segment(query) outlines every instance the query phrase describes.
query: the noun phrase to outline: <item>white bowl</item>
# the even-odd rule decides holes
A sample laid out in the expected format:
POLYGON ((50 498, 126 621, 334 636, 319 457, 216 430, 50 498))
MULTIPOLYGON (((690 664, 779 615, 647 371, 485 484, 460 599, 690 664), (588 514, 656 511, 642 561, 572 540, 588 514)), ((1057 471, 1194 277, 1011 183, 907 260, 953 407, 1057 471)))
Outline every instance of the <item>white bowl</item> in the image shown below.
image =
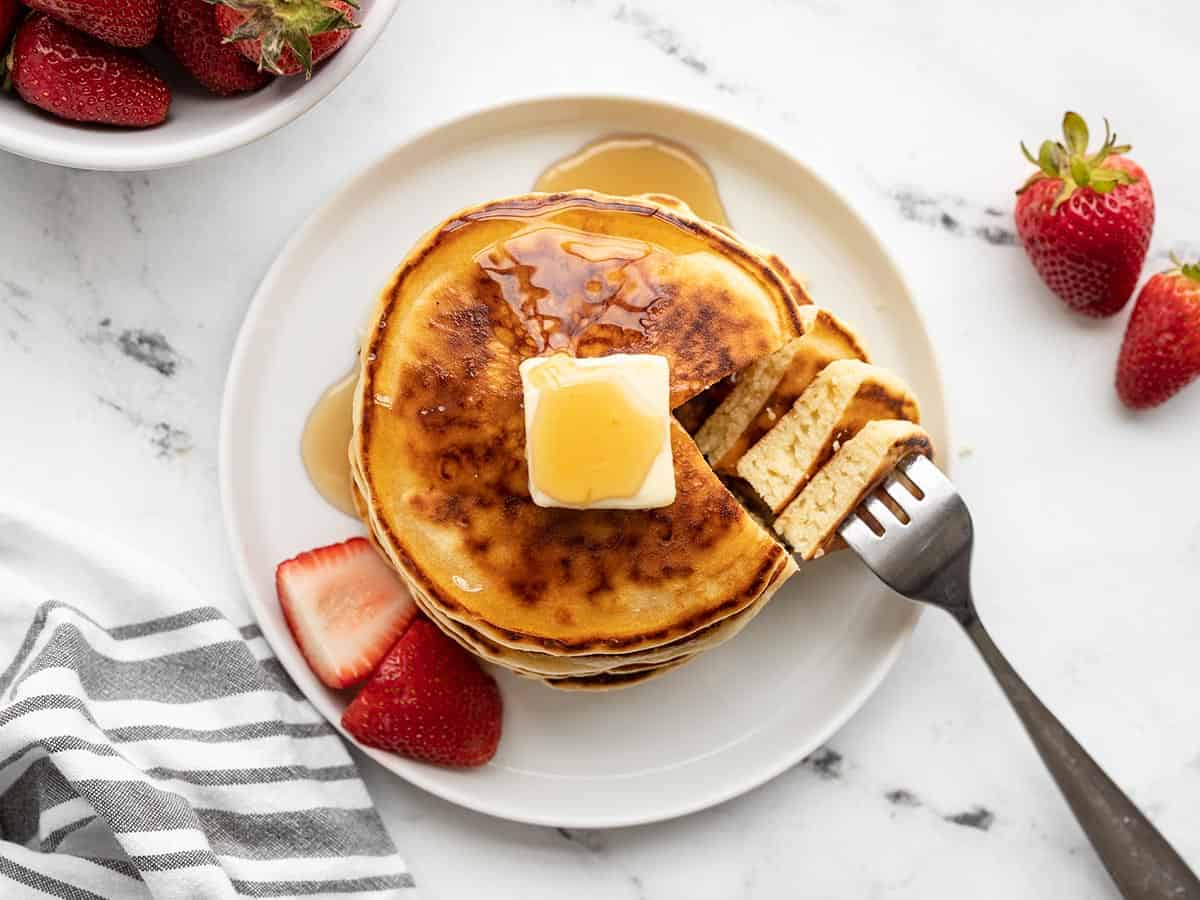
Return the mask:
POLYGON ((258 92, 232 97, 216 97, 199 86, 163 52, 152 47, 149 54, 170 85, 173 97, 166 123, 149 129, 125 129, 74 123, 56 118, 14 97, 0 97, 0 148, 35 160, 82 169, 118 171, 135 171, 170 167, 221 153, 261 138, 299 117, 331 92, 367 54, 393 15, 400 0, 362 0, 358 18, 362 25, 339 51, 316 67, 312 78, 306 82, 301 76, 277 78, 258 92))

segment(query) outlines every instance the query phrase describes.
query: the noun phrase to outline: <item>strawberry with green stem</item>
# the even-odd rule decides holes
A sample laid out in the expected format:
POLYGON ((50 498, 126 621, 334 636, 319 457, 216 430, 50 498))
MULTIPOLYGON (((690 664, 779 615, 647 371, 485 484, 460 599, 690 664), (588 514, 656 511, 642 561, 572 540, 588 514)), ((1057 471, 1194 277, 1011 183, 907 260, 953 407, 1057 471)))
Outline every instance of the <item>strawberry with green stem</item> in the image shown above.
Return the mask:
POLYGON ((280 75, 292 75, 304 72, 306 78, 311 77, 314 64, 327 57, 344 45, 357 25, 353 18, 358 0, 207 0, 216 4, 216 20, 225 40, 232 43, 261 70, 280 75))
POLYGON ((1154 197, 1145 172, 1125 155, 1131 146, 1119 144, 1105 120, 1105 140, 1096 152, 1088 154, 1089 131, 1083 118, 1070 111, 1063 118, 1063 141, 1043 141, 1036 157, 1022 144, 1023 155, 1039 169, 1020 187, 1015 213, 1017 231, 1029 256, 1046 285, 1069 306, 1090 316, 1107 316, 1116 313, 1133 295, 1147 251, 1155 218, 1154 197))
POLYGON ((1154 275, 1142 288, 1127 326, 1117 367, 1116 386, 1120 398, 1127 406, 1137 409, 1152 407, 1162 403, 1200 376, 1200 262, 1185 264, 1172 255, 1173 269, 1154 275))
POLYGON ((230 96, 258 89, 271 80, 271 75, 260 70, 232 45, 225 42, 216 22, 216 8, 203 0, 162 0, 160 36, 165 47, 198 82, 212 93, 222 96, 230 96))

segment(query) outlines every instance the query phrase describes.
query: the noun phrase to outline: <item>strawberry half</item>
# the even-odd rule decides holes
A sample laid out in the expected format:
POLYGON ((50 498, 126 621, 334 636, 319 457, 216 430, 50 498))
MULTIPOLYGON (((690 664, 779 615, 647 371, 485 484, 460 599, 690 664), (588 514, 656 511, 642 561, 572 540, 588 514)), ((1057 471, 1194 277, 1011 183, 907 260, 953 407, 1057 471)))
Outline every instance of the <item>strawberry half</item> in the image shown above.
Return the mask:
POLYGON ((342 688, 355 684, 370 675, 416 615, 416 606, 406 586, 366 539, 359 537, 341 543, 310 550, 280 564, 276 571, 276 588, 284 616, 300 649, 315 674, 329 687, 342 688))
POLYGON ((1129 407, 1137 409, 1159 405, 1200 376, 1200 263, 1185 265, 1175 259, 1175 268, 1153 276, 1142 288, 1129 321, 1117 366, 1116 387, 1121 400, 1129 407))
POLYGON ((1131 147, 1118 144, 1105 121, 1105 142, 1094 154, 1087 154, 1089 135, 1087 125, 1079 115, 1068 111, 1063 120, 1064 139, 1060 142, 1043 141, 1036 159, 1022 143, 1022 152, 1038 169, 1019 191, 1015 214, 1016 228, 1028 255, 1045 284, 1070 307, 1091 316, 1110 316, 1122 308, 1133 294, 1147 253, 1155 218, 1154 196, 1144 170, 1124 155, 1131 147))
POLYGON ((397 643, 373 677, 343 713, 342 726, 361 743, 441 766, 466 767, 483 765, 495 755, 502 729, 502 701, 496 681, 480 667, 475 658, 423 617, 419 617, 397 643))

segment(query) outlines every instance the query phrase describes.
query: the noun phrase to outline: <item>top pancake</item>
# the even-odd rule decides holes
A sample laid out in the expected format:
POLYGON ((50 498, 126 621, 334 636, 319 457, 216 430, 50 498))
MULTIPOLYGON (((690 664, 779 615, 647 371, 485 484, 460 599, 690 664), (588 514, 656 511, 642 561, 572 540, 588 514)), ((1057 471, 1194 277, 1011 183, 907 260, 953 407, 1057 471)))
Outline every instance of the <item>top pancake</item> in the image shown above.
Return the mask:
POLYGON ((677 639, 751 605, 776 578, 784 551, 739 505, 715 476, 683 429, 671 423, 678 500, 668 508, 640 511, 543 509, 529 499, 519 363, 527 357, 561 351, 581 356, 652 352, 668 358, 673 407, 799 334, 796 300, 769 262, 721 230, 652 201, 574 192, 555 195, 531 194, 487 204, 459 214, 433 231, 412 250, 381 298, 364 343, 352 446, 355 475, 374 535, 428 600, 449 616, 508 646, 568 654, 631 652, 677 639))

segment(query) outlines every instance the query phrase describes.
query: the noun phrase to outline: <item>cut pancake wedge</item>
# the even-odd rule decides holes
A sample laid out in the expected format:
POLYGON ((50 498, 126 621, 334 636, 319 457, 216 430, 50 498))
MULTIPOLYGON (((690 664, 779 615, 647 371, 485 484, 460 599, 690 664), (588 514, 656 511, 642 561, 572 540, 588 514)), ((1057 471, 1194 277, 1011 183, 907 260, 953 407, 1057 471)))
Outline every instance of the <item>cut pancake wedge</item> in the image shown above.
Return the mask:
POLYGON ((820 373, 785 415, 738 461, 737 474, 748 483, 774 514, 779 514, 831 457, 840 445, 852 438, 870 421, 890 419, 919 423, 919 405, 911 390, 899 377, 884 369, 856 360, 839 360, 831 363, 820 373))
POLYGON ((898 462, 914 452, 932 457, 933 451, 929 435, 918 425, 909 421, 881 420, 868 423, 861 431, 842 446, 777 518, 774 527, 801 559, 810 560, 821 555, 836 536, 837 528, 893 470, 898 462))
POLYGON ((805 333, 773 353, 755 362, 739 375, 731 391, 696 433, 696 441, 705 457, 716 470, 724 474, 734 474, 739 460, 784 415, 823 369, 831 362, 842 359, 869 360, 862 342, 849 326, 828 311, 814 306, 800 308, 800 321, 805 333))

